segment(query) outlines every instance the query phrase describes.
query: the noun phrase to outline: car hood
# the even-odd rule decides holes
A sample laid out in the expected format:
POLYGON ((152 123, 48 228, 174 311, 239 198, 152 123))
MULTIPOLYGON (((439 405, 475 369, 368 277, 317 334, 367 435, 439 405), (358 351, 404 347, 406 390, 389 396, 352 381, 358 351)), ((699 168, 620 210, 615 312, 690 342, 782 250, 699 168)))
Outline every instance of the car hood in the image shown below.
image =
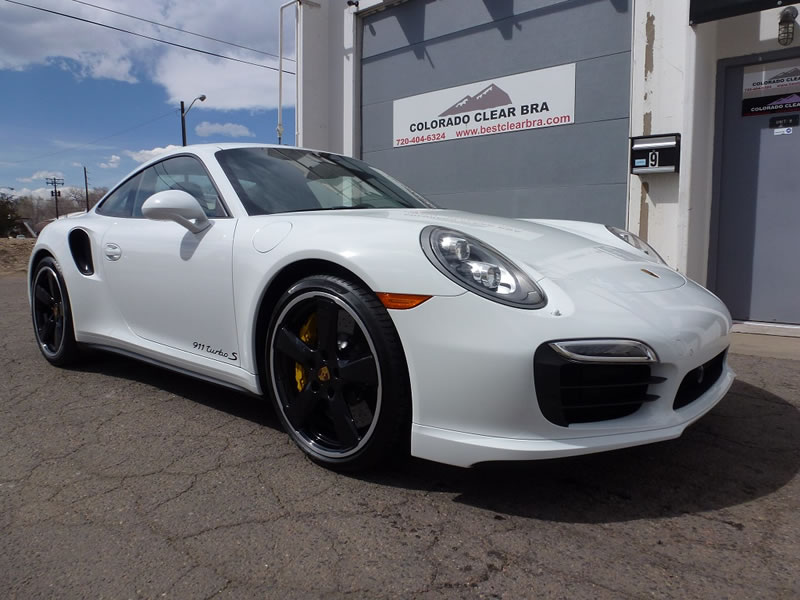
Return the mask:
POLYGON ((557 221, 541 223, 448 210, 359 210, 361 211, 342 211, 354 216, 391 219, 419 224, 421 229, 427 225, 441 226, 471 235, 492 246, 526 269, 537 280, 546 277, 568 288, 572 285, 621 292, 647 292, 677 288, 685 284, 686 280, 683 276, 666 266, 653 262, 599 225, 584 224, 587 234, 559 227, 557 221))

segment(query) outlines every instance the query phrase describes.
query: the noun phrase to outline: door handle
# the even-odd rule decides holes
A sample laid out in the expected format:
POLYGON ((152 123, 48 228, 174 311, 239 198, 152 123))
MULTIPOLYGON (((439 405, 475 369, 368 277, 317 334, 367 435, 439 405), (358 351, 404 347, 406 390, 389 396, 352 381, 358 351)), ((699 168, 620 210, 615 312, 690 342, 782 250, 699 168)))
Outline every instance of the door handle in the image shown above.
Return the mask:
POLYGON ((120 259, 122 255, 121 248, 116 244, 111 243, 107 243, 104 249, 104 253, 107 260, 112 261, 116 261, 120 259))

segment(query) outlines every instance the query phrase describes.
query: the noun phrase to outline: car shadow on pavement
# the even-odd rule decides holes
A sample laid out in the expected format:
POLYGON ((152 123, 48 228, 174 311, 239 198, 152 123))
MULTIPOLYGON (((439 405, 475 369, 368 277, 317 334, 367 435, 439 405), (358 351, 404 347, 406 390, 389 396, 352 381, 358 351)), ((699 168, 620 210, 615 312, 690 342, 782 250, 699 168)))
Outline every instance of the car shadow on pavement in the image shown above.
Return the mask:
POLYGON ((563 459, 517 463, 499 463, 480 465, 472 469, 460 469, 415 459, 401 462, 392 470, 371 475, 367 479, 373 483, 456 495, 453 501, 495 512, 498 518, 508 515, 571 523, 611 523, 703 512, 735 506, 775 492, 793 479, 800 468, 800 411, 784 399, 744 382, 738 381, 719 405, 676 440, 610 452, 563 459))
POLYGON ((142 362, 138 360, 110 352, 93 351, 90 358, 72 369, 88 373, 96 373, 111 377, 139 382, 166 392, 226 413, 276 430, 283 431, 278 419, 269 402, 250 394, 189 376, 158 366, 142 362))
MULTIPOLYGON (((567 523, 608 523, 674 516, 729 508, 775 492, 791 481, 800 469, 800 411, 787 400, 738 379, 722 402, 677 440, 602 453, 569 458, 518 463, 486 463, 467 470, 413 458, 402 458, 364 474, 339 475, 383 486, 453 495, 453 501, 496 513, 494 517, 515 516, 567 523)), ((140 382, 213 409, 283 432, 271 405, 255 397, 113 354, 103 354, 103 361, 91 361, 79 370, 140 382)), ((308 461, 309 478, 319 467, 308 461)))

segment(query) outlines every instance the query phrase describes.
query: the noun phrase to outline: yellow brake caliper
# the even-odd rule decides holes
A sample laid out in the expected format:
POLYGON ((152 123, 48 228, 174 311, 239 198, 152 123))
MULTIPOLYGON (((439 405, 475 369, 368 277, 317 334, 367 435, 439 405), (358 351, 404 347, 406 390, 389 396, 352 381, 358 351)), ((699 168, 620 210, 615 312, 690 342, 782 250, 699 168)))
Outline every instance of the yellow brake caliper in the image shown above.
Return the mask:
MULTIPOLYGON (((302 341, 308 345, 312 345, 316 344, 317 336, 316 313, 312 313, 301 328, 299 336, 302 341)), ((299 363, 295 362, 295 376, 298 391, 302 391, 306 385, 308 374, 308 370, 299 363)))

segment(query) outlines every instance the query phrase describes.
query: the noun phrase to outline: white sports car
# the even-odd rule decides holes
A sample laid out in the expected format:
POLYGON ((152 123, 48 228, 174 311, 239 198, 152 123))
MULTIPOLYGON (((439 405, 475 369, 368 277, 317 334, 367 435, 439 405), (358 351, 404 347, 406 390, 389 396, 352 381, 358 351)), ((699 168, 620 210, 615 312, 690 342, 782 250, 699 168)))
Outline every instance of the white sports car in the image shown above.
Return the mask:
POLYGON ((723 398, 735 377, 725 361, 731 320, 727 309, 714 295, 667 266, 647 244, 629 232, 590 223, 499 218, 440 209, 378 169, 348 157, 282 146, 246 145, 204 145, 183 148, 140 166, 85 215, 61 219, 43 229, 29 262, 29 292, 36 340, 47 361, 59 366, 75 360, 83 346, 117 352, 260 396, 269 396, 287 432, 308 456, 325 466, 342 469, 364 468, 409 445, 412 455, 463 467, 486 461, 550 458, 608 450, 674 438, 723 398))

